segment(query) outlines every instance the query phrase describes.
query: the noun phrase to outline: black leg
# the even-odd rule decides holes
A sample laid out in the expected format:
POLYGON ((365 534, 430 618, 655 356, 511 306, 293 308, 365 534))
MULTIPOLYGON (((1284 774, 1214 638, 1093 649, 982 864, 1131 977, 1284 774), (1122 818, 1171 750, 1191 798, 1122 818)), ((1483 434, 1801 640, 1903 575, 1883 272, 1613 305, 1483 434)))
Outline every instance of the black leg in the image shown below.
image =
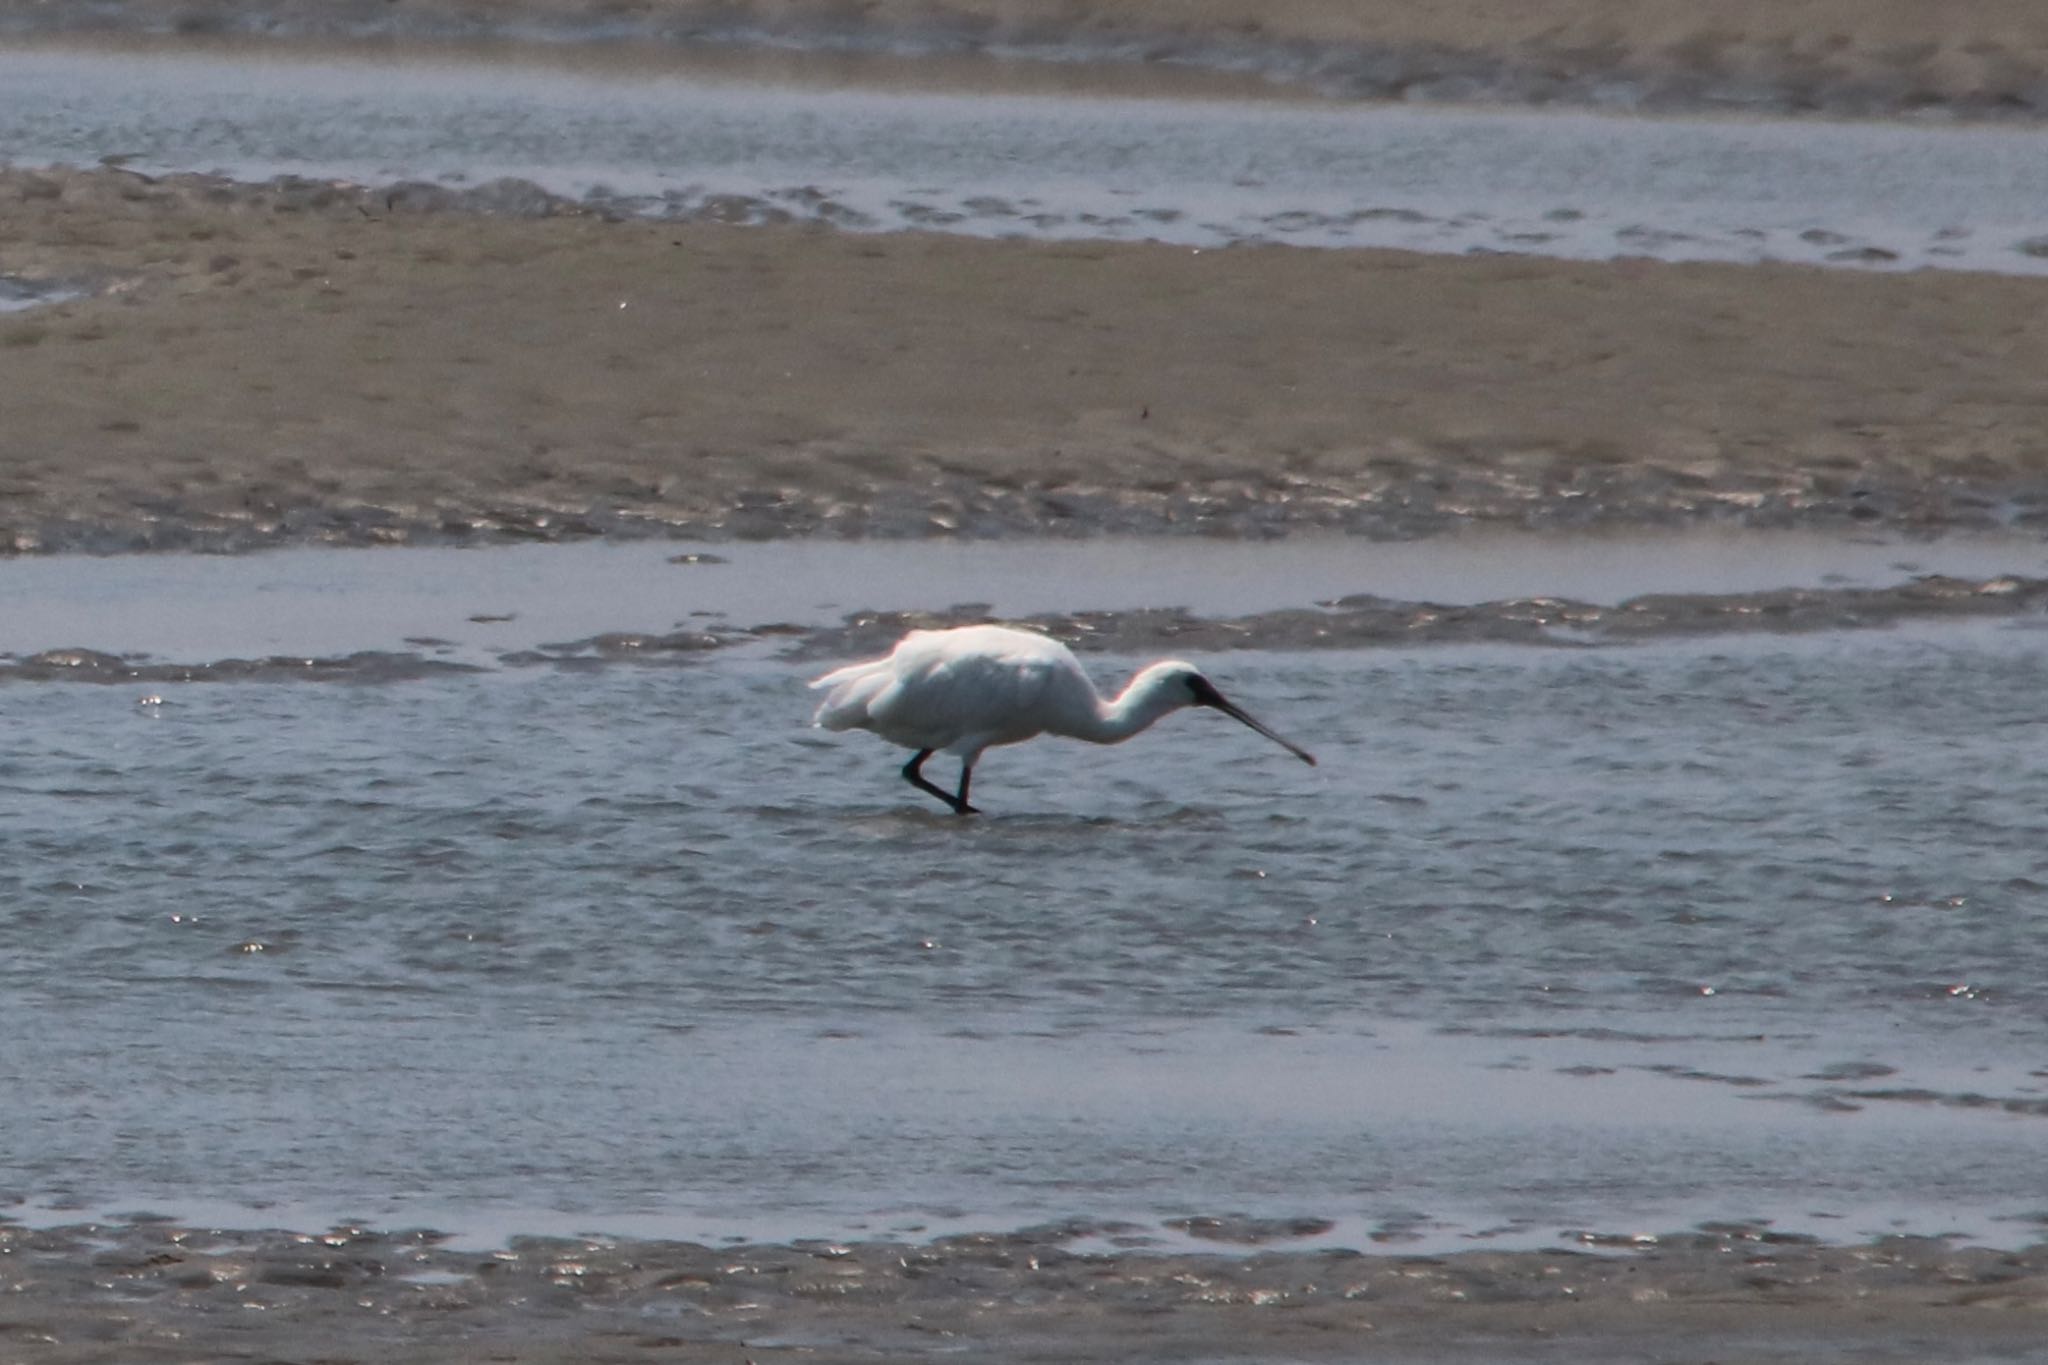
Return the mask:
POLYGON ((957 812, 961 814, 979 813, 978 809, 968 804, 968 798, 973 769, 973 760, 963 761, 960 782, 955 807, 957 812))
POLYGON ((901 770, 903 777, 913 785, 944 802, 958 814, 964 815, 980 813, 975 808, 967 804, 965 797, 967 784, 963 777, 961 795, 957 797, 937 786, 923 776, 921 772, 922 765, 934 751, 926 748, 917 752, 901 770))

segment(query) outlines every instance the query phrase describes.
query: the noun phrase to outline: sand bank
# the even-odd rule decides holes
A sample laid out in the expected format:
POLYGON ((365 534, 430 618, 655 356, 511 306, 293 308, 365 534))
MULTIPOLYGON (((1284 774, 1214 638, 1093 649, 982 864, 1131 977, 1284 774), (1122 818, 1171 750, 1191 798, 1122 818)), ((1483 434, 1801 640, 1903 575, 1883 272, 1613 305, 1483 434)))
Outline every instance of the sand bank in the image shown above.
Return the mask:
POLYGON ((1253 72, 1272 81, 1347 97, 1509 101, 1670 108, 1722 107, 1857 114, 2036 118, 2048 111, 2048 14, 2026 0, 1973 0, 1939 5, 1916 0, 1723 0, 1706 5, 1676 0, 1537 0, 1515 6, 1479 0, 1421 6, 1388 0, 1295 0, 1257 5, 1206 0, 1096 0, 1086 5, 1000 0, 480 0, 117 0, 87 6, 52 6, 36 0, 0 0, 0 32, 248 33, 437 40, 503 37, 700 45, 790 45, 838 51, 991 54, 1060 60, 1182 65, 1253 72))
POLYGON ((251 188, 195 177, 17 171, 0 174, 1 274, 99 292, 0 318, 0 408, 9 418, 0 542, 20 552, 616 533, 898 535, 1190 530, 1253 535, 1314 528, 1403 537, 1480 522, 1545 527, 1724 519, 1765 526, 2032 527, 2048 519, 2048 460, 2039 425, 2048 397, 2048 282, 1993 277, 1245 248, 1200 252, 1152 245, 1035 244, 601 219, 516 190, 487 190, 466 206, 444 191, 366 191, 307 183, 251 188))

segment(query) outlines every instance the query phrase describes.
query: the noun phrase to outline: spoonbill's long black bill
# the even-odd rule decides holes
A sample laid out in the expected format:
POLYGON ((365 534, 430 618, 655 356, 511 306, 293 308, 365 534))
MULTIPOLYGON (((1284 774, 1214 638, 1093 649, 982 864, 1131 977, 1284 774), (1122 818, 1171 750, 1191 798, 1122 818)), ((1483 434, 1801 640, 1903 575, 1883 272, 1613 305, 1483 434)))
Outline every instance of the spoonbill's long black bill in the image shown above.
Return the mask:
POLYGON ((1199 704, 1215 709, 1231 717, 1284 748, 1307 764, 1314 766, 1317 762, 1312 754, 1282 736, 1221 695, 1214 687, 1206 686, 1197 690, 1199 704))

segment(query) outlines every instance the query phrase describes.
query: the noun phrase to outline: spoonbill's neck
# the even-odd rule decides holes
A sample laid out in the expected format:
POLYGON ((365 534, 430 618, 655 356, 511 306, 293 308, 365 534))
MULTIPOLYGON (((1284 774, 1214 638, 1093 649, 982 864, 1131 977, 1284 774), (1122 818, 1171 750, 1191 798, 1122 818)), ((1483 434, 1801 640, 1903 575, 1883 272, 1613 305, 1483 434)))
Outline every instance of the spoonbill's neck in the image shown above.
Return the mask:
POLYGON ((1097 698, 1092 716, 1072 733, 1074 737, 1105 744, 1118 743, 1144 731, 1165 715, 1193 703, 1192 697, 1173 681, 1175 667, 1155 665, 1138 673, 1113 700, 1097 698))

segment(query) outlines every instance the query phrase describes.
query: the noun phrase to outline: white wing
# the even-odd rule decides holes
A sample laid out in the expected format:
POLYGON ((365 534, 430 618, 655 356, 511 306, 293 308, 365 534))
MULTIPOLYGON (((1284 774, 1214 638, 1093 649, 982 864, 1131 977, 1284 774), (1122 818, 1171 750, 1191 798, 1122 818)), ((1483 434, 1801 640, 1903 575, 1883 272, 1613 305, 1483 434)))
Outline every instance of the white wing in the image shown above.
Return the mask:
POLYGON ((841 668, 811 684, 831 691, 817 712, 817 723, 831 729, 865 728, 906 747, 966 752, 1042 734, 1061 702, 1072 705, 1076 682, 1093 699, 1077 663, 1065 646, 1044 637, 999 627, 970 627, 952 630, 911 632, 887 658, 841 668))

